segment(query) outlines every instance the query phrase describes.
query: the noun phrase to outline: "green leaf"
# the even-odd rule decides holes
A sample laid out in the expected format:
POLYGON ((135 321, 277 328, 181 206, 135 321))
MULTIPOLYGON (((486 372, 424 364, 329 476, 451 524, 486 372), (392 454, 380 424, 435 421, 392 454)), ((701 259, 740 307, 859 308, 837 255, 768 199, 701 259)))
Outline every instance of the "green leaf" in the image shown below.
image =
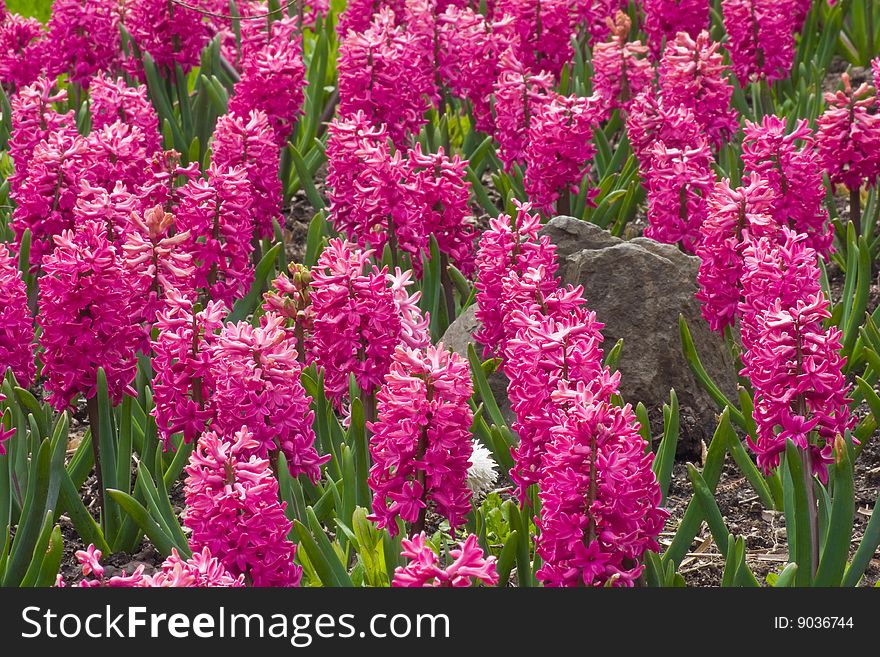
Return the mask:
POLYGON ((156 522, 144 506, 133 497, 119 490, 109 489, 107 493, 135 522, 152 542, 162 556, 167 556, 171 554, 172 549, 178 547, 171 538, 156 522))
POLYGON ((810 586, 812 581, 812 546, 810 532, 810 519, 808 507, 808 499, 804 484, 803 465, 798 450, 790 440, 787 441, 785 463, 790 475, 792 486, 791 504, 792 506, 790 516, 794 519, 795 530, 793 534, 789 531, 789 541, 793 535, 796 548, 796 560, 798 567, 797 586, 810 586))
POLYGON ((658 481, 662 496, 662 504, 665 502, 670 484, 679 434, 679 405, 674 389, 670 393, 670 405, 664 405, 663 411, 664 415, 664 434, 660 444, 654 461, 652 465, 652 469, 658 481))
POLYGON ((468 345, 468 358, 475 389, 479 392, 480 396, 492 422, 499 427, 506 427, 507 423, 505 420, 495 399, 483 370, 482 364, 477 355, 472 343, 468 345))
POLYGON ((496 568, 499 578, 497 587, 506 587, 509 582, 510 573, 515 563, 518 550, 519 533, 515 530, 509 533, 496 563, 496 568))
POLYGON ((842 437, 838 436, 835 441, 833 449, 835 463, 834 474, 833 498, 825 548, 822 554, 814 584, 816 586, 840 586, 842 581, 847 563, 853 530, 853 520, 855 512, 853 481, 853 468, 847 444, 842 437))
POLYGON ((276 244, 262 257, 255 270, 254 280, 248 294, 236 302, 232 311, 227 318, 228 322, 236 323, 253 314, 262 298, 264 286, 268 286, 275 274, 275 263, 282 248, 283 244, 276 244))
POLYGON ((774 587, 781 588, 792 587, 796 579, 798 567, 796 563, 792 562, 787 564, 783 571, 778 576, 776 580, 773 584, 774 587))
POLYGON ((728 555, 728 540, 729 532, 726 526, 722 515, 715 499, 709 487, 701 475, 692 464, 687 464, 689 477, 695 492, 695 497, 705 517, 714 541, 718 547, 722 555, 728 555))

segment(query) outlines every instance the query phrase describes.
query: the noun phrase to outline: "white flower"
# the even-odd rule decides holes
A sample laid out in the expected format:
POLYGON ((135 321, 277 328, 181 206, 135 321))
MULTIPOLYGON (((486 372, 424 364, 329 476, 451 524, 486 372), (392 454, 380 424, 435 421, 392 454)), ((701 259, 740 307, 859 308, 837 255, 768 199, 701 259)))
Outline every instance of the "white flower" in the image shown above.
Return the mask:
POLYGON ((479 440, 473 440, 473 452, 470 459, 470 466, 467 473, 467 485, 476 496, 482 496, 491 490, 497 480, 498 474, 496 469, 497 465, 488 449, 479 440))

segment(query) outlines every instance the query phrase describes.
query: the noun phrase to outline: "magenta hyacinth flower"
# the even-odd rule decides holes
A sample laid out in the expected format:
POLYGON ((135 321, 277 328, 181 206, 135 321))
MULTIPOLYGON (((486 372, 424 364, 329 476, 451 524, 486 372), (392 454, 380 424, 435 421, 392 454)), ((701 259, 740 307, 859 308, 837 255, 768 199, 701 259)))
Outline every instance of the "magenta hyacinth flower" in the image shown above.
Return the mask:
POLYGON ((344 240, 334 239, 329 242, 312 271, 312 286, 310 295, 314 320, 310 346, 310 359, 325 370, 325 391, 337 406, 348 393, 349 376, 353 374, 357 383, 367 396, 382 383, 391 363, 392 355, 401 337, 401 320, 392 290, 388 286, 386 270, 380 270, 370 262, 371 251, 362 251, 344 240))
POLYGON ((194 269, 191 254, 184 249, 191 237, 187 231, 171 233, 174 223, 174 216, 164 212, 160 206, 154 206, 141 215, 138 211, 129 214, 130 229, 122 245, 125 267, 131 277, 143 320, 149 327, 155 323, 158 315, 166 306, 166 296, 169 290, 181 291, 191 297, 195 295, 194 269))
POLYGON ((791 132, 787 131, 785 119, 767 114, 760 124, 745 121, 742 157, 745 174, 756 173, 768 183, 774 195, 771 212, 778 225, 786 225, 796 232, 805 233, 808 237, 807 243, 821 255, 827 255, 832 248, 833 232, 824 204, 825 192, 822 169, 816 149, 814 136, 806 120, 798 120, 791 132))
POLYGON ((410 295, 407 289, 413 284, 411 270, 402 271, 398 266, 393 274, 389 272, 387 276, 388 286, 392 293, 397 313, 401 321, 400 343, 404 345, 416 349, 425 348, 430 344, 429 321, 429 313, 423 313, 417 305, 421 297, 421 291, 417 291, 410 295))
POLYGON ((152 343, 152 367, 155 374, 153 389, 155 407, 153 411, 159 436, 167 450, 172 448, 171 437, 181 432, 185 443, 190 443, 205 430, 206 425, 214 416, 213 399, 212 356, 217 333, 228 310, 221 301, 209 301, 204 309, 194 312, 193 298, 171 287, 166 292, 163 310, 158 313, 156 322, 157 336, 152 343))
MULTIPOLYGON (((326 152, 328 161, 326 183, 330 219, 336 229, 363 248, 382 250, 390 238, 399 247, 417 255, 420 245, 417 241, 414 248, 406 241, 408 226, 403 225, 404 234, 402 239, 397 225, 403 212, 403 162, 399 153, 391 154, 385 125, 374 126, 362 110, 344 118, 336 118, 329 124, 326 152)), ((417 231, 411 235, 418 237, 421 232, 417 231)))
POLYGON ((187 511, 184 524, 192 530, 190 542, 194 551, 207 547, 233 576, 244 575, 246 582, 256 587, 283 586, 288 587, 299 586, 303 570, 294 563, 296 545, 286 538, 293 524, 284 515, 285 503, 279 502, 278 482, 272 474, 269 462, 254 455, 260 443, 243 427, 230 437, 221 437, 212 431, 202 434, 185 470, 187 474, 185 491, 187 511))
POLYGON ((0 242, 0 381, 5 376, 7 369, 11 369, 18 385, 24 388, 30 387, 34 383, 35 370, 33 344, 34 340, 34 326, 28 306, 27 290, 16 261, 10 253, 6 245, 0 242))
POLYGON ((71 129, 65 127, 49 135, 46 140, 37 144, 27 165, 27 176, 19 187, 11 194, 17 204, 13 212, 11 224, 19 244, 25 230, 31 230, 31 263, 36 267, 53 247, 52 238, 64 231, 74 228, 74 210, 81 182, 89 172, 92 152, 86 140, 71 129))
POLYGON ((631 25, 629 17, 622 12, 618 11, 610 39, 594 44, 592 62, 594 71, 593 90, 602 100, 603 118, 607 118, 614 109, 627 110, 634 98, 650 86, 654 76, 654 68, 647 57, 648 49, 639 41, 627 41, 631 25))
POLYGON ((743 272, 743 252, 749 240, 766 236, 771 238, 778 234, 780 225, 771 214, 776 197, 766 181, 753 173, 744 187, 731 188, 727 178, 717 183, 707 202, 707 216, 700 229, 702 237, 695 253, 700 259, 697 281, 700 287, 695 297, 701 302, 701 312, 713 331, 723 331, 726 326, 735 326, 742 292, 740 283, 743 272))
POLYGON ((513 271, 521 275, 530 269, 544 268, 548 279, 552 282, 557 268, 555 248, 547 236, 537 236, 541 226, 538 214, 530 214, 531 206, 527 204, 518 204, 515 218, 503 214, 490 220, 490 227, 482 234, 476 260, 477 271, 476 292, 477 309, 475 314, 481 328, 473 334, 474 340, 484 347, 484 357, 503 356, 507 340, 512 334, 511 326, 507 325, 502 306, 504 298, 503 280, 513 271))
POLYGON ((749 444, 756 453, 759 466, 767 473, 776 467, 788 440, 809 454, 812 472, 826 482, 834 438, 854 426, 856 418, 849 411, 848 386, 841 371, 846 361, 840 355, 841 332, 835 327, 824 327, 830 315, 828 301, 821 290, 816 252, 806 244, 806 236, 782 227, 782 240, 759 239, 747 246, 744 256, 743 299, 740 305, 742 338, 744 347, 742 375, 750 377, 755 393, 755 418, 758 436, 749 437, 749 444), (818 441, 810 438, 815 431, 818 441))
POLYGON ((345 9, 339 17, 337 32, 342 40, 346 39, 350 33, 359 34, 368 30, 376 14, 386 8, 390 10, 392 15, 401 19, 404 15, 405 0, 350 0, 346 5, 345 9))
POLYGON ((213 556, 207 547, 203 547, 200 551, 194 551, 191 557, 185 560, 181 558, 176 549, 172 547, 172 553, 163 562, 159 571, 147 578, 151 587, 198 588, 222 588, 245 587, 244 575, 233 577, 217 557, 213 556))
POLYGON ((369 28, 362 33, 350 33, 340 45, 338 64, 340 101, 339 114, 346 119, 361 109, 370 122, 377 126, 385 124, 391 139, 398 148, 406 147, 410 135, 417 135, 426 121, 425 114, 431 105, 430 101, 435 95, 435 81, 423 51, 423 39, 395 24, 394 14, 389 9, 382 9, 374 18, 369 28))
POLYGON ((213 429, 227 436, 236 431, 233 427, 247 427, 257 444, 254 453, 262 459, 277 451, 284 454, 291 476, 305 475, 315 484, 321 479, 320 465, 329 460, 329 456, 320 457, 314 447, 315 435, 312 427, 314 414, 310 407, 311 399, 300 382, 301 366, 297 359, 295 337, 285 330, 283 316, 270 313, 261 318, 260 325, 255 328, 248 322, 229 323, 222 330, 211 347, 211 360, 213 389, 212 400, 215 410, 213 429))
POLYGON ((127 86, 123 78, 112 78, 99 72, 90 82, 89 93, 92 122, 92 130, 97 131, 118 121, 137 126, 142 134, 147 154, 152 156, 161 150, 161 138, 157 113, 149 99, 146 86, 142 85, 131 87, 127 86))
POLYGON ((287 29, 274 29, 267 45, 243 61, 241 80, 235 84, 228 111, 242 117, 249 117, 252 111, 264 112, 274 132, 275 143, 279 147, 284 147, 297 118, 303 112, 304 89, 307 84, 300 37, 294 36, 287 29))
POLYGON ((469 7, 462 8, 450 6, 439 17, 439 49, 444 83, 452 94, 470 102, 475 120, 475 129, 490 134, 494 131, 494 119, 492 115, 491 98, 494 83, 496 79, 499 59, 506 46, 502 37, 503 28, 497 23, 490 22, 481 14, 469 7))
POLYGON ((499 60, 499 74, 494 86, 496 123, 495 137, 498 143, 498 155, 507 171, 515 164, 523 164, 531 118, 537 113, 541 105, 550 102, 550 96, 554 83, 552 75, 546 72, 534 74, 518 59, 512 50, 508 48, 499 60))
POLYGON ((29 85, 37 79, 44 67, 45 50, 43 46, 44 31, 41 23, 36 18, 26 18, 16 14, 5 14, 0 21, 0 81, 7 89, 29 85))
POLYGON ((473 393, 467 360, 445 349, 442 344, 429 346, 423 351, 400 346, 395 351, 389 371, 377 396, 377 421, 368 424, 373 434, 370 440, 370 453, 373 461, 368 482, 374 493, 371 519, 393 536, 397 534, 396 517, 408 522, 415 534, 423 528, 429 503, 454 528, 462 525, 470 508, 471 492, 467 485, 467 472, 473 447, 469 432, 473 417, 468 401, 473 393))
POLYGON ((551 432, 553 437, 545 456, 539 491, 542 506, 538 526, 537 551, 544 563, 535 575, 548 586, 632 586, 644 570, 641 560, 646 550, 658 550, 657 537, 662 530, 668 514, 661 506, 661 490, 651 468, 653 457, 638 432, 636 418, 630 406, 618 407, 608 402, 605 389, 598 392, 582 382, 575 387, 563 386, 555 395, 567 409, 551 432))
POLYGON ((530 120, 524 153, 525 169, 525 189, 530 201, 547 214, 567 209, 570 193, 577 193, 583 178, 588 173, 595 151, 592 141, 592 128, 599 123, 601 99, 595 95, 588 98, 553 94, 550 101, 539 105, 530 120))
MULTIPOLYGON (((608 379, 609 397, 616 385, 617 374, 609 376, 602 363, 602 324, 596 321, 595 314, 586 310, 582 287, 560 289, 548 294, 532 288, 529 303, 508 313, 507 319, 518 331, 507 343, 504 372, 509 377, 508 394, 516 420, 512 427, 520 438, 519 445, 512 450, 515 465, 510 471, 511 480, 519 487, 516 492, 521 504, 526 504, 528 487, 540 481, 544 455, 552 439, 551 432, 559 410, 553 398, 559 384, 565 381, 602 381, 608 379)), ((528 275, 521 278, 513 274, 506 282, 505 290, 515 286, 520 295, 528 286, 528 275)))
POLYGON ((571 40, 575 33, 575 8, 570 0, 497 0, 494 9, 495 16, 501 19, 503 15, 513 20, 510 28, 514 41, 512 45, 517 57, 535 74, 545 71, 557 78, 564 65, 570 61, 573 55, 572 51, 571 40))
POLYGON ((865 82, 854 90, 847 73, 841 75, 844 89, 825 94, 826 110, 817 120, 816 143, 820 162, 827 172, 832 183, 845 185, 849 190, 858 190, 864 182, 873 187, 880 172, 880 116, 874 113, 877 103, 877 96, 865 82))
POLYGON ((222 168, 243 167, 253 190, 254 196, 252 210, 256 232, 260 238, 269 238, 274 234, 273 219, 283 223, 281 216, 282 191, 279 175, 280 152, 274 140, 274 134, 265 113, 261 111, 253 111, 245 118, 231 113, 218 118, 212 142, 212 161, 222 168))
POLYGON ((54 238, 56 248, 43 259, 43 276, 40 282, 38 323, 42 329, 40 340, 49 401, 59 411, 68 408, 78 393, 89 399, 96 394, 97 369, 102 367, 106 375, 109 394, 114 403, 119 403, 125 393, 135 394, 131 387, 137 368, 136 354, 146 338, 143 328, 136 321, 137 313, 130 280, 119 255, 107 239, 105 227, 100 222, 84 221, 74 230, 66 230, 54 238))
POLYGON ((212 162, 206 173, 206 179, 198 178, 187 183, 179 192, 180 200, 176 216, 177 226, 180 231, 189 231, 191 238, 189 249, 193 255, 197 288, 207 291, 210 297, 222 301, 231 306, 234 301, 245 296, 250 288, 254 274, 250 256, 252 250, 253 220, 251 210, 253 190, 242 167, 224 169, 212 162))
MULTIPOLYGON (((140 0, 126 3, 126 13, 123 22, 134 43, 139 51, 150 55, 158 67, 172 69, 179 64, 185 73, 199 64, 200 53, 210 40, 210 31, 202 13, 194 9, 185 7, 167 0, 140 0)), ((189 0, 188 4, 193 8, 205 3, 204 0, 189 0)))
POLYGON ((147 208, 159 205, 167 212, 175 212, 180 200, 180 194, 185 182, 197 179, 201 174, 198 161, 185 166, 181 164, 180 154, 173 150, 156 152, 150 159, 148 168, 144 173, 144 178, 136 191, 141 198, 143 207, 147 208))
POLYGON ((647 41, 653 55, 658 59, 665 48, 665 42, 673 40, 678 32, 685 32, 692 38, 696 38, 698 34, 709 27, 709 0, 643 0, 642 5, 644 9, 646 18, 644 27, 647 37, 647 41))
POLYGON ((724 75, 727 68, 719 51, 720 45, 711 41, 708 32, 703 31, 693 38, 685 32, 680 32, 668 43, 659 66, 659 82, 660 92, 671 106, 680 104, 691 110, 695 118, 707 133, 716 148, 728 141, 738 128, 737 116, 730 104, 733 88, 724 75))
POLYGON ((470 587, 478 581, 491 586, 497 585, 499 579, 494 556, 486 557, 475 535, 470 534, 454 548, 449 551, 452 563, 445 568, 441 566, 439 556, 428 543, 425 533, 421 532, 410 539, 402 539, 403 555, 410 562, 405 566, 396 568, 391 587, 470 587))
MULTIPOLYGON (((436 238, 440 252, 446 255, 466 276, 474 270, 474 245, 475 233, 472 213, 469 206, 470 183, 466 180, 467 160, 462 160, 458 154, 448 157, 441 146, 436 153, 422 153, 421 144, 416 144, 415 148, 407 153, 405 180, 407 191, 405 199, 405 210, 398 222, 419 233, 416 238, 421 248, 427 251, 431 234, 436 238)), ((418 276, 421 272, 421 259, 413 256, 413 268, 418 276)))
POLYGON ((721 0, 724 24, 729 40, 727 45, 734 71, 742 86, 746 86, 749 82, 762 78, 770 82, 786 78, 789 74, 795 54, 795 32, 800 29, 803 18, 800 7, 802 0, 721 0))
POLYGON ((79 191, 73 211, 74 224, 78 225, 84 221, 94 220, 102 222, 105 226, 108 238, 115 247, 121 248, 124 241, 133 228, 132 214, 140 214, 141 208, 140 200, 134 195, 130 193, 122 182, 118 181, 111 192, 102 187, 95 187, 87 180, 82 180, 79 191))
POLYGON ((55 0, 52 5, 52 14, 47 26, 47 35, 44 43, 46 68, 51 78, 66 73, 71 81, 87 88, 93 76, 100 71, 105 71, 118 63, 121 53, 119 25, 120 11, 118 0, 55 0))
POLYGON ((594 48, 594 58, 595 56, 595 47, 601 42, 616 32, 622 12, 621 10, 625 10, 628 3, 626 0, 583 0, 575 5, 576 21, 586 29, 586 33, 589 38, 589 42, 594 48))
POLYGON ((142 182, 145 171, 149 168, 151 156, 147 151, 148 139, 138 126, 119 121, 92 131, 87 138, 89 152, 90 164, 87 174, 88 180, 95 185, 112 190, 118 182, 123 183, 129 191, 135 191, 142 182))

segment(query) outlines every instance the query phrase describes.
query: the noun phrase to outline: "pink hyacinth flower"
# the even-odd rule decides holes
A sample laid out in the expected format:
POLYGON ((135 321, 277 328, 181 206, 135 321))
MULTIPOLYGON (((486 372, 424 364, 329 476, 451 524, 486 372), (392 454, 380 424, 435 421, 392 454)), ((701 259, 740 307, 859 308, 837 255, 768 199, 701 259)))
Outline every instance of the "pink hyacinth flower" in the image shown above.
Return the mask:
POLYGON ((470 587, 478 581, 491 586, 497 585, 499 579, 494 556, 486 557, 479 546, 475 535, 469 534, 463 542, 449 552, 453 562, 445 568, 441 567, 439 557, 427 542, 426 533, 422 532, 409 539, 402 539, 402 556, 409 560, 408 565, 396 569, 392 583, 392 587, 470 587))

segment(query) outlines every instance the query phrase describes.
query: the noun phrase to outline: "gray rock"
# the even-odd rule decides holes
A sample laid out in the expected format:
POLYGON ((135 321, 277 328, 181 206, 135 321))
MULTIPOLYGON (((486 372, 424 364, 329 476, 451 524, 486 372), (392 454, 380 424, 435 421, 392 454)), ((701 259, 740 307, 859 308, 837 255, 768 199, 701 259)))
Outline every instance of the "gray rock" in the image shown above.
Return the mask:
MULTIPOLYGON (((699 260, 683 253, 676 247, 644 238, 623 241, 592 224, 569 217, 555 217, 542 230, 557 246, 560 264, 559 274, 565 283, 583 285, 588 306, 603 324, 606 351, 623 338, 623 349, 619 363, 622 395, 634 405, 641 400, 649 410, 655 437, 662 431, 661 405, 668 401, 670 388, 675 388, 681 408, 680 453, 699 454, 701 440, 708 442, 715 428, 718 408, 694 377, 683 354, 679 332, 679 313, 684 315, 705 368, 725 394, 735 399, 737 382, 734 364, 720 336, 711 332, 700 314, 699 302, 694 298, 699 260)), ((468 342, 477 325, 472 306, 450 326, 442 341, 458 353, 466 354, 468 342)), ((490 382, 499 404, 507 415, 510 411, 506 398, 506 378, 496 373, 490 382)))

